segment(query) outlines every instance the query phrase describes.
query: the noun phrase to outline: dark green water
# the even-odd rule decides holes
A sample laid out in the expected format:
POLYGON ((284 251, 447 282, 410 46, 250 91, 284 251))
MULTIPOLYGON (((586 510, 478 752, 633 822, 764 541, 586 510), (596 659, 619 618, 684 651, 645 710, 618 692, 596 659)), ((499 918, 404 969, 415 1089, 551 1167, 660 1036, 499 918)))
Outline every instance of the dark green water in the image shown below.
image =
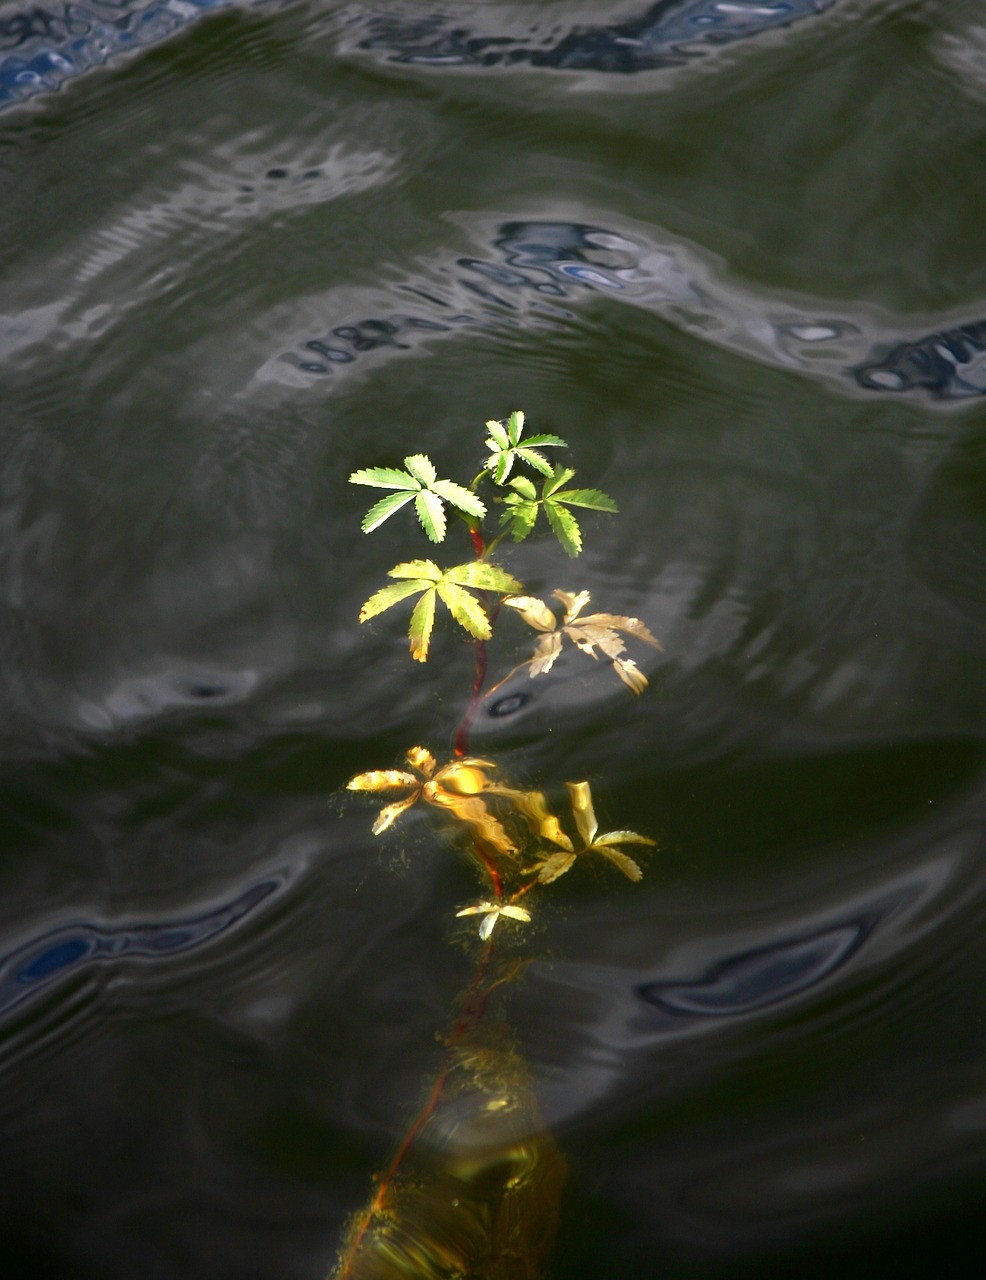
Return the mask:
MULTIPOLYGON (((593 66, 592 31, 627 17, 587 3, 455 5, 427 36, 359 6, 308 3, 229 10, 0 114, 0 609, 0 1225, 3 1274, 26 1280, 312 1280, 330 1269, 342 1228, 414 1113, 469 967, 449 928, 475 884, 417 814, 389 843, 370 835, 370 810, 339 795, 352 773, 395 764, 414 742, 446 750, 471 682, 471 653, 446 630, 426 668, 408 662, 398 612, 359 628, 357 609, 395 559, 425 544, 358 533, 366 495, 345 483, 354 466, 399 463, 408 440, 457 477, 475 474, 483 420, 523 406, 533 429, 566 435, 575 465, 620 502, 620 518, 586 517, 587 553, 571 564, 548 541, 524 544, 509 564, 534 592, 588 587, 599 607, 639 615, 664 642, 640 701, 588 661, 562 660, 550 681, 517 680, 476 727, 474 747, 557 799, 567 778, 591 777, 602 821, 660 838, 640 887, 603 874, 559 884, 508 1010, 569 1171, 553 1278, 980 1277, 986 1265, 986 663, 986 253, 986 24, 973 0, 849 0, 637 72, 605 63, 633 40, 618 31, 593 66), (579 25, 584 57, 545 56, 579 25)), ((496 675, 527 654, 514 632, 492 656, 496 675)))

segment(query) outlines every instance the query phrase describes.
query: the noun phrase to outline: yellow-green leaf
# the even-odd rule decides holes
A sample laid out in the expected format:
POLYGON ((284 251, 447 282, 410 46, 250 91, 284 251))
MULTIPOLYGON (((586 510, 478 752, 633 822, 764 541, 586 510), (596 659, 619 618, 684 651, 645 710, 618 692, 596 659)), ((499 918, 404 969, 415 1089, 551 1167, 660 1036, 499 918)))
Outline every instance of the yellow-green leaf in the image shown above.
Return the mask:
POLYGON ((382 588, 376 592, 365 602, 360 611, 359 620, 362 623, 386 610, 409 596, 421 591, 427 584, 419 580, 414 580, 390 584, 382 588))
POLYGON ((415 661, 425 662, 427 659, 435 612, 435 587, 428 587, 412 612, 408 635, 409 635, 411 656, 415 661))
POLYGON ((437 586, 437 592, 457 622, 471 635, 480 640, 488 640, 492 634, 488 618, 480 603, 465 589, 444 578, 437 586))

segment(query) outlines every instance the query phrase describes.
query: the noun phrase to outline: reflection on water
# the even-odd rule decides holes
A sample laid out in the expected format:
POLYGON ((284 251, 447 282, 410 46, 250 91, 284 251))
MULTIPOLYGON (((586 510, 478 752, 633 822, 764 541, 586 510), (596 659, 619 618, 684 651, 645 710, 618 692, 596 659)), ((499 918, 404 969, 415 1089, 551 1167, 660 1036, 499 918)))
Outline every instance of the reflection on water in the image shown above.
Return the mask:
POLYGON ((779 943, 774 943, 717 961, 706 975, 694 982, 657 982, 641 984, 637 989, 641 999, 663 1011, 680 1017, 719 1017, 742 1014, 781 1002, 806 991, 827 978, 848 961, 877 923, 877 917, 867 916, 860 920, 825 928, 817 933, 779 943))
MULTIPOLYGON (((836 317, 822 303, 808 299, 796 310, 788 299, 756 296, 721 278, 717 266, 698 257, 693 247, 674 243, 645 243, 599 226, 564 222, 530 221, 501 224, 492 242, 493 258, 460 257, 452 287, 435 281, 405 282, 395 289, 416 298, 419 310, 342 324, 304 343, 305 355, 287 354, 280 359, 307 374, 328 375, 367 353, 407 351, 425 339, 477 326, 508 330, 520 324, 551 327, 575 315, 574 309, 590 295, 600 294, 652 312, 703 339, 781 367, 847 381, 869 392, 926 391, 937 400, 961 400, 986 393, 986 322, 969 324, 896 345, 885 357, 873 355, 888 345, 881 333, 890 322, 861 310, 836 317)), ((267 376, 276 378, 275 367, 268 366, 267 376)))
POLYGON ((659 0, 638 16, 621 22, 595 26, 578 26, 561 34, 553 28, 532 47, 522 39, 504 35, 482 36, 437 14, 423 19, 390 16, 372 17, 368 24, 372 33, 359 44, 362 49, 385 49, 393 62, 442 67, 516 65, 625 74, 681 66, 717 46, 792 23, 830 8, 837 0, 659 0))
POLYGON ((38 995, 55 981, 68 976, 91 963, 132 957, 163 958, 193 950, 218 937, 241 922, 272 894, 283 887, 285 877, 271 877, 251 886, 234 899, 203 913, 161 922, 145 921, 108 926, 89 922, 60 926, 24 943, 0 959, 0 1015, 29 998, 38 995))
POLYGON ((208 11, 225 7, 234 0, 86 0, 82 3, 53 3, 0 15, 0 109, 34 95, 56 90, 63 82, 103 64, 115 56, 163 41, 208 11))

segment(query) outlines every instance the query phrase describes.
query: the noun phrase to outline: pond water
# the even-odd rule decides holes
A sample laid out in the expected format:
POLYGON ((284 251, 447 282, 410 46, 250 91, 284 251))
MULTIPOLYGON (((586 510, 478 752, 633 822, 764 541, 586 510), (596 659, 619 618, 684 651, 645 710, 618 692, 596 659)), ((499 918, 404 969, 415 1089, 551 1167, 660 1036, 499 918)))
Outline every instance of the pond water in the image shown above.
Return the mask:
MULTIPOLYGON (((979 0, 865 0, 460 3, 40 4, 0 7, 0 382, 2 386, 0 1016, 3 1272, 27 1280, 310 1280, 331 1270, 342 1231, 421 1103, 470 965, 453 926, 476 881, 418 812, 377 840, 369 805, 341 799, 351 774, 396 765, 415 742, 447 754, 472 681, 472 652, 446 627, 427 666, 409 662, 398 609, 361 628, 357 611, 397 557, 429 553, 407 524, 360 535, 365 496, 346 477, 420 448, 455 478, 476 473, 484 419, 525 408, 532 429, 565 435, 580 479, 614 495, 619 517, 585 515, 586 552, 570 562, 549 539, 524 542, 507 563, 535 594, 588 588, 598 607, 643 618, 665 648, 636 654, 651 682, 638 701, 600 664, 566 655, 548 679, 511 679, 476 719, 472 747, 560 804, 566 779, 591 778, 601 821, 657 838, 640 886, 601 870, 561 880, 532 927, 527 968, 502 1005, 569 1171, 549 1274, 557 1280, 797 1276, 980 1277, 986 1264, 986 253, 986 24, 979 0)), ((519 628, 490 647, 496 679, 528 653, 519 628)))

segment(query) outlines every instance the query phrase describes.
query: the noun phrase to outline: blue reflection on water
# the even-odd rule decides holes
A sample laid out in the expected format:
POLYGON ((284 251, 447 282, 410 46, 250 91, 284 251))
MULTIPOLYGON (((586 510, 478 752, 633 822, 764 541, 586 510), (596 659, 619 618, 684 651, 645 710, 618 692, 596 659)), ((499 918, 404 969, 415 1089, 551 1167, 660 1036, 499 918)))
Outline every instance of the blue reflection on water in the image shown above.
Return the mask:
POLYGON ((880 361, 858 367, 854 372, 860 385, 868 389, 888 391, 905 391, 924 388, 938 398, 963 398, 986 394, 986 320, 935 333, 917 341, 897 345, 880 361))
POLYGON ((702 337, 783 366, 850 380, 870 392, 926 391, 936 400, 960 400, 986 393, 986 321, 973 322, 895 345, 884 358, 856 319, 794 314, 788 305, 741 296, 708 277, 674 248, 649 246, 602 227, 574 222, 539 220, 501 223, 490 247, 496 258, 460 257, 454 286, 483 301, 473 314, 455 307, 461 296, 444 299, 407 283, 398 288, 425 301, 443 320, 398 313, 337 326, 325 337, 306 341, 304 355, 285 354, 283 360, 310 374, 331 375, 334 365, 351 364, 359 355, 384 348, 408 350, 416 338, 476 325, 514 325, 522 293, 534 314, 545 324, 574 313, 546 304, 544 298, 577 298, 579 289, 618 297, 680 323, 683 317, 695 332, 695 316, 714 322, 700 327, 702 337), (839 343, 848 343, 852 351, 841 355, 839 343), (823 365, 826 345, 834 350, 823 365))
POLYGON ((161 3, 142 3, 137 0, 88 0, 84 3, 63 3, 34 7, 0 17, 0 109, 38 93, 57 89, 64 81, 103 64, 116 55, 162 41, 200 17, 203 13, 228 6, 235 0, 165 0, 161 3))
POLYGON ((234 899, 209 911, 176 921, 146 922, 107 926, 84 922, 64 925, 34 938, 0 958, 0 1014, 38 993, 56 979, 91 962, 128 956, 151 957, 173 956, 200 946, 237 924, 285 883, 285 877, 274 875, 251 886, 234 899))
POLYGON ((778 1003, 807 990, 831 975, 851 958, 877 923, 876 917, 869 917, 827 928, 817 933, 746 951, 719 961, 699 980, 692 982, 655 982, 642 984, 636 988, 641 999, 669 1014, 684 1017, 721 1017, 746 1013, 778 1003))
POLYGON ((668 0, 660 0, 638 17, 618 23, 574 28, 553 43, 527 47, 519 40, 502 36, 476 36, 464 27, 450 27, 444 17, 435 14, 422 19, 387 16, 375 16, 370 23, 370 35, 360 44, 362 48, 387 50, 391 62, 431 66, 491 66, 499 64, 528 64, 536 67, 626 74, 682 65, 701 55, 702 47, 720 45, 794 22, 832 7, 837 0, 668 0))

